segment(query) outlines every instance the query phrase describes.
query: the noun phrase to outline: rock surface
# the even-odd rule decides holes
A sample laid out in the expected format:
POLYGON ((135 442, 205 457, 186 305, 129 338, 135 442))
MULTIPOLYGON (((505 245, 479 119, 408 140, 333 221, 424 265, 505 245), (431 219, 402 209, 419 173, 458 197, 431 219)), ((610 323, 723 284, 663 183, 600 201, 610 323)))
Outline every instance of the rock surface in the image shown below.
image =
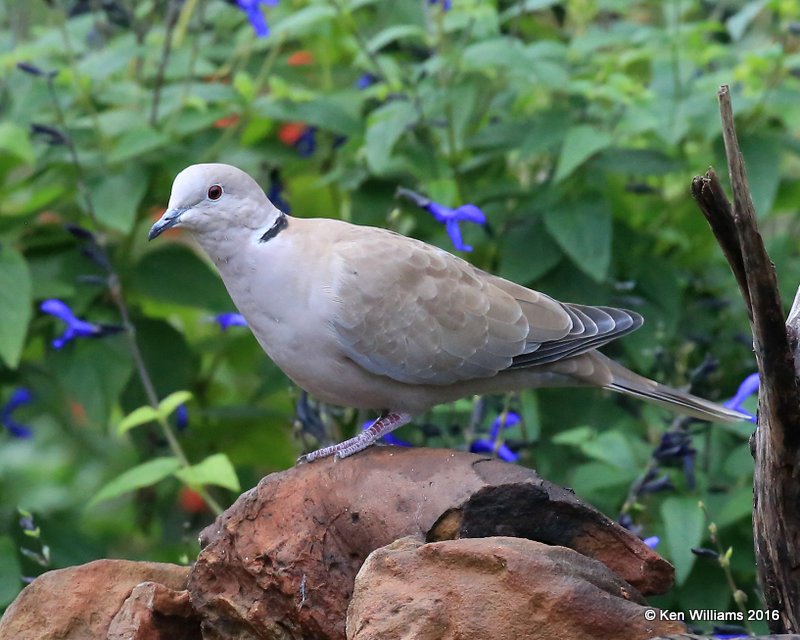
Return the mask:
MULTIPOLYGON (((189 568, 169 564, 120 560, 99 560, 87 564, 48 572, 40 576, 25 588, 5 613, 0 623, 0 638, 27 640, 84 640, 107 639, 113 620, 136 585, 145 582, 159 582, 161 596, 168 591, 185 589, 189 568)), ((125 636, 115 635, 114 640, 165 640, 173 636, 125 636)), ((196 636, 175 636, 179 640, 200 637, 196 636)))
POLYGON ((466 638, 532 640, 645 640, 658 634, 679 633, 686 630, 682 623, 647 621, 641 595, 601 563, 564 547, 551 546, 521 538, 491 537, 454 540, 424 544, 412 538, 405 538, 371 553, 358 573, 347 619, 347 640, 411 639, 418 640, 454 640, 466 638))
POLYGON ((342 462, 330 459, 299 466, 264 478, 257 487, 243 494, 201 537, 202 550, 188 580, 192 601, 203 621, 204 638, 345 638, 345 616, 357 572, 369 553, 407 535, 426 541, 495 536, 520 537, 569 548, 600 561, 643 593, 661 593, 672 585, 673 568, 634 536, 563 489, 540 479, 533 471, 485 457, 446 450, 373 447, 342 462))
POLYGON ((200 624, 193 611, 187 591, 175 591, 161 584, 150 582, 137 584, 110 623, 107 640, 201 640, 200 624))

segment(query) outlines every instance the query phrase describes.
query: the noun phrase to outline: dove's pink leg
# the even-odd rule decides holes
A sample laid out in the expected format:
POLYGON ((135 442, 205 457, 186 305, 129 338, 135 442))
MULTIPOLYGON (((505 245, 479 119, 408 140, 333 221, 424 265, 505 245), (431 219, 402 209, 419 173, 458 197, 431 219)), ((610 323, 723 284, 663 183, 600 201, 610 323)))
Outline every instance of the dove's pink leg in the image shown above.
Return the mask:
POLYGON ((339 458, 345 458, 366 448, 372 444, 380 437, 412 421, 412 416, 404 413, 389 413, 380 417, 369 427, 354 437, 340 443, 320 449, 302 456, 298 461, 305 461, 310 462, 316 459, 333 455, 339 458))

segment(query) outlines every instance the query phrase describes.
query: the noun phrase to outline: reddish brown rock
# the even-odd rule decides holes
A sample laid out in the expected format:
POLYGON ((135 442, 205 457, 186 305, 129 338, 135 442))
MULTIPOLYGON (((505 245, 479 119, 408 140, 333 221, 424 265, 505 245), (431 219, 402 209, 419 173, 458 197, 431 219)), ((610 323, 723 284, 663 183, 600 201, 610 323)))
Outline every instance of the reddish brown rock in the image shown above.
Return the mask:
POLYGON ((110 623, 107 640, 201 640, 200 622, 194 614, 190 601, 188 591, 174 591, 161 584, 150 582, 144 582, 135 586, 132 591, 110 623))
POLYGON ((106 640, 112 620, 137 584, 148 581, 156 582, 169 589, 178 590, 185 589, 188 568, 170 564, 116 560, 99 560, 87 564, 48 572, 40 576, 24 589, 8 609, 0 622, 0 638, 48 640, 106 640))
POLYGON ((647 621, 641 595, 601 563, 564 547, 550 546, 522 538, 492 537, 488 538, 451 540, 425 544, 411 538, 405 538, 372 553, 359 571, 347 619, 347 640, 382 640, 388 638, 413 638, 417 640, 458 640, 466 638, 496 638, 521 640, 646 640, 658 634, 679 633, 686 630, 682 623, 647 621))
POLYGON ((203 619, 203 629, 207 638, 343 638, 345 615, 357 572, 370 552, 408 535, 429 541, 503 535, 568 547, 599 560, 643 593, 663 592, 672 585, 672 567, 630 533, 565 490, 541 479, 531 470, 476 455, 445 450, 375 447, 345 460, 327 459, 270 475, 245 494, 201 536, 202 550, 188 581, 193 605, 203 619))

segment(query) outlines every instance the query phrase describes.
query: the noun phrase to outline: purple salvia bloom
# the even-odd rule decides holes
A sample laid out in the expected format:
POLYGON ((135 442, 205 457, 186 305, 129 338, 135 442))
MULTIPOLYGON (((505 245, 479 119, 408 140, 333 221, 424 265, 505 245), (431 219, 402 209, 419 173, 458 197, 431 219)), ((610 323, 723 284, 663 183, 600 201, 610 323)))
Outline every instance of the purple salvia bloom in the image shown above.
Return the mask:
POLYGON ((496 447, 496 442, 493 442, 488 439, 479 439, 472 442, 470 446, 470 451, 473 453, 486 453, 494 455, 507 462, 516 462, 520 456, 514 452, 505 444, 501 444, 496 447))
POLYGON ((13 437, 20 438, 30 438, 33 433, 31 428, 17 421, 12 415, 17 408, 32 402, 33 396, 30 390, 23 387, 15 389, 7 403, 0 410, 0 422, 10 433, 13 437))
POLYGON ((493 421, 490 433, 490 437, 476 440, 471 443, 470 450, 473 453, 495 453, 501 459, 508 462, 515 462, 519 459, 519 455, 512 451, 506 444, 502 443, 498 446, 497 442, 500 435, 501 428, 506 429, 515 426, 521 422, 521 418, 519 414, 509 410, 508 412, 502 413, 493 421))
POLYGON ((459 222, 468 222, 481 225, 485 224, 487 220, 485 214, 476 206, 472 204, 463 205, 455 209, 450 208, 430 200, 424 208, 431 213, 438 222, 443 223, 448 234, 456 249, 468 252, 474 248, 463 243, 459 222))
POLYGON ((734 397, 723 403, 725 407, 748 415, 751 422, 756 423, 758 419, 742 408, 742 404, 751 396, 758 393, 760 381, 759 373, 753 373, 746 377, 739 387, 734 397))
POLYGON ((236 0, 236 3, 241 10, 245 12, 249 21, 255 32, 257 37, 261 38, 269 36, 269 28, 263 13, 261 9, 261 5, 268 6, 274 6, 278 4, 278 0, 236 0))
POLYGON ((660 542, 660 538, 657 536, 651 536, 643 539, 643 543, 651 549, 656 549, 656 548, 660 542))
POLYGON ((485 215, 477 205, 466 204, 454 209, 442 205, 406 188, 398 187, 395 197, 403 197, 409 199, 417 206, 426 210, 432 214, 437 222, 444 224, 447 232, 456 248, 465 251, 471 251, 472 247, 464 244, 461 235, 459 222, 468 222, 485 226, 487 220, 485 215))
POLYGON ((225 331, 232 326, 248 326, 246 320, 241 314, 233 312, 227 312, 216 315, 214 319, 219 325, 222 330, 225 331))
POLYGON ((54 316, 61 320, 66 324, 66 328, 63 334, 52 341, 52 346, 56 349, 60 349, 73 339, 81 337, 98 337, 106 334, 108 330, 102 326, 85 321, 76 317, 68 306, 63 301, 56 299, 47 299, 40 306, 41 311, 54 316))
POLYGON ((283 195, 284 185, 278 170, 274 170, 270 175, 270 185, 267 194, 268 199, 281 211, 285 213, 291 213, 291 206, 283 195))
POLYGON ((175 415, 175 419, 176 427, 180 432, 185 431, 188 425, 189 420, 189 416, 188 409, 185 404, 182 404, 177 407, 175 415))
MULTIPOLYGON (((389 433, 382 436, 380 440, 386 444, 395 446, 408 447, 412 447, 412 444, 397 437, 393 433, 389 433)), ((374 420, 369 420, 364 422, 362 426, 362 430, 367 430, 374 422, 374 420)))
POLYGON ((376 77, 370 73, 364 73, 356 80, 355 86, 360 90, 364 90, 376 82, 376 77))
POLYGON ((316 149, 316 127, 307 126, 303 132, 295 142, 294 146, 298 153, 302 157, 309 157, 313 155, 316 149))
POLYGON ((441 4, 442 8, 445 12, 450 10, 452 7, 452 0, 428 0, 428 4, 431 5, 441 4))
POLYGON ((492 441, 496 441, 500 434, 500 430, 501 426, 505 429, 515 426, 521 422, 521 417, 517 412, 509 411, 508 412, 502 413, 493 421, 490 434, 490 438, 492 441))

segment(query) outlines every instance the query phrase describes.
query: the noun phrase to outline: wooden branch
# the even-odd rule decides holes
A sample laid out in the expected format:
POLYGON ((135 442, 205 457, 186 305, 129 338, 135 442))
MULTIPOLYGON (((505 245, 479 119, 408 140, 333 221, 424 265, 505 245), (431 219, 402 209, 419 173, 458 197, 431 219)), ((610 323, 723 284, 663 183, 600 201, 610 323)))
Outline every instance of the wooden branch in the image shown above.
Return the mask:
POLYGON ((745 302, 748 315, 752 322, 752 308, 742 256, 742 251, 731 208, 718 177, 713 168, 709 168, 704 177, 697 176, 693 179, 691 187, 692 194, 715 235, 731 268, 745 302))
POLYGON ((754 538, 759 581, 769 608, 778 611, 780 620, 769 622, 772 632, 794 632, 800 629, 800 470, 800 403, 796 367, 800 330, 800 290, 789 319, 785 325, 776 275, 758 230, 743 159, 737 142, 729 89, 724 84, 718 92, 726 153, 734 199, 733 207, 729 203, 713 170, 693 180, 692 192, 718 240, 735 276, 749 313, 760 380, 758 427, 754 436, 754 538))

